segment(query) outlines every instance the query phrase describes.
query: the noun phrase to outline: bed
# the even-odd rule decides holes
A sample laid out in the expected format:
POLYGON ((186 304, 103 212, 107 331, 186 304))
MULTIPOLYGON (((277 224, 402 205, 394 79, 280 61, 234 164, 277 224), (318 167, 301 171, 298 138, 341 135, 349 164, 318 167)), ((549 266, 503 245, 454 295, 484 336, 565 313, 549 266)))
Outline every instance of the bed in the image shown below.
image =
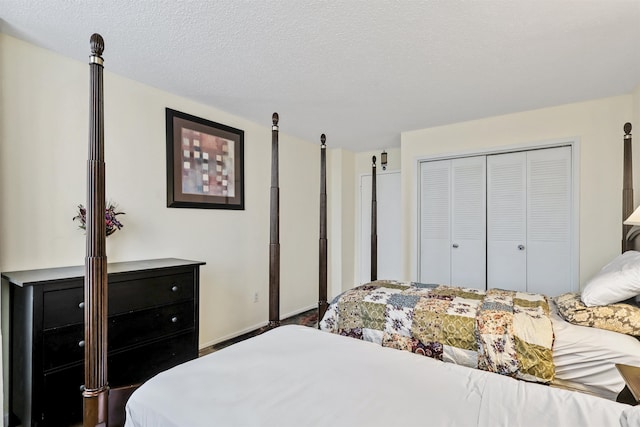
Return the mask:
POLYGON ((127 427, 232 426, 407 426, 411 425, 456 426, 602 426, 633 425, 639 422, 640 409, 587 395, 520 381, 494 374, 442 362, 301 326, 277 327, 264 334, 164 372, 151 379, 133 394, 127 406, 127 427))
MULTIPOLYGON (((554 334, 544 337, 531 337, 532 342, 544 341, 549 348, 548 362, 553 364, 551 375, 547 373, 537 378, 515 369, 487 366, 477 359, 482 342, 458 344, 460 340, 474 339, 481 336, 479 322, 475 330, 462 330, 444 318, 459 320, 465 317, 450 316, 473 301, 465 298, 469 295, 464 288, 452 288, 441 285, 435 296, 425 297, 423 288, 432 285, 384 280, 377 281, 376 156, 372 156, 371 235, 371 282, 351 289, 338 296, 323 313, 320 329, 377 343, 381 345, 415 352, 451 362, 501 373, 614 400, 626 384, 614 364, 640 365, 640 282, 634 275, 640 275, 640 252, 633 251, 635 242, 628 238, 631 227, 623 222, 633 211, 632 165, 631 154, 631 123, 623 125, 624 136, 623 186, 622 195, 622 253, 599 273, 583 290, 585 294, 595 289, 599 296, 591 299, 595 305, 603 305, 596 322, 578 322, 590 326, 580 326, 565 320, 591 315, 591 308, 583 305, 578 294, 570 294, 554 297, 537 295, 536 298, 545 298, 548 305, 544 311, 534 314, 547 317, 554 334), (603 315, 610 308, 619 309, 617 302, 638 295, 638 301, 623 301, 632 312, 621 310, 623 314, 632 318, 635 322, 632 328, 600 328, 604 322, 617 322, 616 313, 603 315), (396 291, 399 297, 396 302, 379 305, 373 302, 384 302, 396 291), (448 298, 453 301, 444 307, 435 303, 448 298), (420 295, 420 302, 406 301, 420 295), (450 328, 447 332, 433 331, 438 328, 450 328), (474 352, 465 351, 475 347, 474 352), (427 332, 419 330, 428 327, 427 332)), ((527 352, 514 348, 514 359, 506 362, 543 366, 542 362, 535 360, 516 361, 515 357, 528 358, 527 352)), ((502 315, 500 310, 487 310, 487 315, 480 307, 469 316, 493 316, 502 315)), ((506 364, 504 355, 489 356, 494 357, 497 364, 506 364)), ((480 351, 481 357, 487 357, 489 351, 480 351)), ((533 317, 528 322, 538 322, 533 317)))
MULTIPOLYGON (((274 113, 272 132, 272 164, 269 322, 271 331, 163 372, 142 385, 131 395, 126 408, 126 427, 161 426, 338 425, 405 425, 419 423, 434 425, 537 425, 627 426, 640 425, 640 408, 626 405, 580 393, 563 390, 452 364, 302 326, 278 326, 279 269, 277 160, 278 116, 274 113)), ((99 34, 91 37, 91 103, 87 197, 87 248, 85 280, 85 361, 84 426, 110 425, 108 412, 113 399, 108 386, 106 367, 106 300, 107 290, 104 221, 100 213, 104 212, 104 157, 102 95, 102 54, 104 44, 99 34)), ((321 149, 321 198, 319 308, 321 314, 326 308, 326 209, 325 138, 323 134, 321 149)))
MULTIPOLYGON (((322 329, 396 348, 417 352, 448 361, 478 368, 477 360, 469 361, 463 350, 472 347, 463 345, 452 345, 447 348, 457 350, 442 353, 442 341, 453 341, 466 338, 456 330, 448 332, 439 339, 435 339, 428 333, 420 332, 421 322, 414 322, 413 316, 425 318, 425 313, 407 302, 387 304, 385 314, 381 314, 379 305, 371 304, 385 298, 376 287, 395 288, 393 281, 376 281, 377 239, 376 208, 377 201, 375 185, 376 173, 376 160, 374 155, 372 162, 371 282, 347 291, 334 300, 328 307, 329 311, 320 324, 322 329), (393 322, 404 321, 404 327, 394 327, 393 322), (400 306, 407 312, 402 316, 400 306), (408 342, 407 337, 413 338, 413 342, 408 342)), ((559 387, 591 394, 605 398, 615 400, 625 384, 615 365, 617 363, 640 366, 640 322, 636 321, 636 329, 615 332, 594 327, 578 326, 567 321, 566 303, 558 309, 557 298, 546 297, 548 304, 546 314, 555 334, 544 339, 552 349, 548 356, 554 365, 553 375, 542 378, 532 378, 559 387)), ((598 283, 601 295, 594 304, 609 304, 640 293, 640 285, 630 286, 623 280, 638 283, 633 274, 608 271, 609 276, 614 273, 620 275, 616 280, 621 283, 598 283), (607 302, 609 294, 615 295, 620 288, 629 293, 607 302)), ((632 167, 631 156, 631 124, 627 122, 624 126, 624 155, 623 168, 622 219, 627 218, 633 210, 632 167)), ((631 226, 622 224, 622 254, 609 264, 622 263, 615 268, 640 270, 640 253, 632 251, 634 242, 627 238, 631 226), (624 264, 625 258, 631 258, 635 264, 628 262, 624 264)), ((429 332, 433 332, 435 327, 454 327, 441 319, 460 307, 452 303, 447 307, 442 308, 431 306, 427 314, 440 316, 438 325, 431 324, 429 332)), ((400 293, 409 297, 420 294, 420 290, 408 288, 400 293)), ((578 300, 573 305, 582 305, 578 295, 567 294, 558 298, 578 300)), ((640 305, 636 302, 625 301, 634 306, 635 319, 640 319, 640 305)), ((447 292, 443 290, 433 299, 453 298, 457 295, 441 295, 447 292)), ((503 372, 506 374, 522 378, 519 372, 503 372)), ((580 315, 584 316, 590 308, 582 306, 580 315)), ((601 324, 611 319, 605 317, 596 322, 601 324)), ((405 283, 404 285, 423 286, 427 285, 405 283)), ((590 283, 584 291, 586 293, 592 285, 590 283)), ((605 305, 606 310, 616 305, 605 305)), ((386 289, 392 293, 397 289, 386 289)))
MULTIPOLYGON (((547 384, 615 400, 625 384, 615 366, 616 363, 640 367, 640 341, 633 336, 600 328, 581 326, 570 323, 561 316, 553 300, 541 295, 495 289, 483 290, 387 280, 378 280, 351 289, 338 296, 330 305, 319 325, 322 330, 374 343, 381 346, 416 353, 447 362, 498 373, 520 379, 547 384)), ((574 302, 576 296, 566 295, 559 303, 574 302)))

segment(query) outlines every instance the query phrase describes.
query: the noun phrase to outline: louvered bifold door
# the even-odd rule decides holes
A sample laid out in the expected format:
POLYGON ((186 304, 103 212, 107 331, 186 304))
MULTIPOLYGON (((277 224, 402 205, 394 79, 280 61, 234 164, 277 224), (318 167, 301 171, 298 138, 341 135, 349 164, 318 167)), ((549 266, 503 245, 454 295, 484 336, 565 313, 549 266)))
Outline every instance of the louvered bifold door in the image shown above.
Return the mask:
POLYGON ((526 204, 526 187, 527 183, 526 152, 510 153, 487 156, 487 287, 523 291, 527 290, 527 273, 526 204))
POLYGON ((481 156, 452 159, 451 201, 451 283, 456 286, 462 286, 482 289, 486 288, 486 170, 486 156, 481 156))
POLYGON ((420 164, 420 230, 419 245, 420 261, 418 278, 419 282, 428 283, 448 284, 451 280, 450 271, 450 182, 451 160, 426 161, 420 164))
POLYGON ((571 202, 572 198, 571 146, 546 149, 527 152, 527 291, 554 296, 572 290, 570 265, 571 257, 571 202))

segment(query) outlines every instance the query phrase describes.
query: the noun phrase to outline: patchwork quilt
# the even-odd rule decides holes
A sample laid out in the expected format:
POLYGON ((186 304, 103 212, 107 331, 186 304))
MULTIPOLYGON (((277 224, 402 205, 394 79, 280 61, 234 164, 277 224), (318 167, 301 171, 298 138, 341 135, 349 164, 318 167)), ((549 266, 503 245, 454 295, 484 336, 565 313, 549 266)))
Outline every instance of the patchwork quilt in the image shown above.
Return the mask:
POLYGON ((442 360, 530 381, 549 383, 554 379, 555 370, 552 357, 552 349, 554 337, 547 298, 543 295, 496 289, 482 290, 441 285, 380 280, 348 290, 333 300, 320 324, 322 330, 377 343, 383 346, 409 351, 442 360))

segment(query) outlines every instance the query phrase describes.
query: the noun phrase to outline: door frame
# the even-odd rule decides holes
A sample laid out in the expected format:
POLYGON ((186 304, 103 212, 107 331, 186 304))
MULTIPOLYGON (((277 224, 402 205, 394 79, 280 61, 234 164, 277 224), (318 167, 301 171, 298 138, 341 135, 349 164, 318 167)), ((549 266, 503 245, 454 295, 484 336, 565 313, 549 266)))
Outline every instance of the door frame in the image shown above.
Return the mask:
POLYGON ((457 152, 420 156, 415 157, 413 182, 416 184, 413 199, 415 208, 414 212, 412 236, 413 257, 412 280, 417 281, 420 276, 420 228, 421 208, 420 199, 421 189, 420 164, 427 161, 442 160, 473 156, 500 154, 566 146, 571 146, 571 215, 570 270, 570 288, 572 292, 579 292, 579 250, 580 246, 579 217, 580 173, 579 167, 580 151, 580 137, 575 136, 566 138, 497 147, 468 150, 457 152))

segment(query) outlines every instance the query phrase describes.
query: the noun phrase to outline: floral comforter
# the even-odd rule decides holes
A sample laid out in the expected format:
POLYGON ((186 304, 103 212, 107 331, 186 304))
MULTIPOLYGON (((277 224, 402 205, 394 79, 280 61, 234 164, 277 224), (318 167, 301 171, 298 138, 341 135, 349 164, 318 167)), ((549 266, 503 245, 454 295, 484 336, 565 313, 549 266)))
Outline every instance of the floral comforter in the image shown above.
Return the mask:
POLYGON ((322 330, 377 343, 383 346, 409 351, 442 360, 530 381, 548 383, 554 379, 554 366, 552 356, 552 348, 554 336, 546 297, 542 295, 495 289, 483 290, 437 285, 388 281, 381 280, 362 285, 343 293, 332 302, 320 324, 322 330))

